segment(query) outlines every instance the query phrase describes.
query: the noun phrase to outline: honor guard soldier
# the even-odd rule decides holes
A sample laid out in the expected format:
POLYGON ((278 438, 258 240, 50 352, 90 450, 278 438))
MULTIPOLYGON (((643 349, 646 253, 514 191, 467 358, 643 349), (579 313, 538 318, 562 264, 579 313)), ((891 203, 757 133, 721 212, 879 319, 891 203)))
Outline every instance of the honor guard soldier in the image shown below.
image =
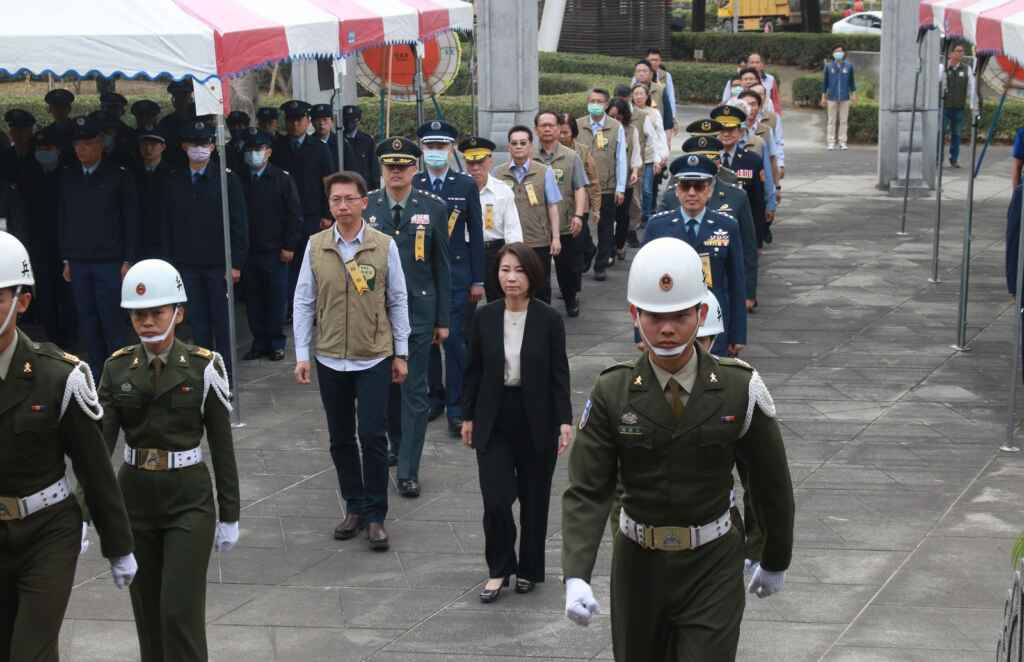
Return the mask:
POLYGON ((124 461, 117 475, 134 534, 139 571, 130 591, 142 662, 204 662, 208 659, 205 630, 205 601, 210 548, 227 553, 239 540, 239 483, 230 423, 231 399, 225 367, 220 355, 207 349, 185 344, 175 338, 175 326, 182 321, 188 296, 176 269, 162 260, 142 260, 130 269, 122 285, 122 307, 128 311, 140 343, 122 348, 111 356, 104 367, 98 396, 106 411, 102 426, 109 451, 113 453, 120 431, 125 432, 124 461), (211 481, 200 443, 205 433, 216 483, 216 509, 211 481))
POLYGON ((254 343, 242 360, 250 360, 266 357, 273 361, 281 361, 285 355, 286 338, 284 331, 289 266, 302 239, 302 210, 296 186, 290 174, 269 162, 272 152, 272 136, 250 127, 247 131, 244 154, 248 175, 243 180, 248 215, 249 247, 243 282, 246 289, 247 312, 254 343))
POLYGON ((464 324, 469 309, 484 296, 484 266, 483 221, 478 189, 470 176, 449 169, 449 159, 459 131, 453 126, 437 119, 419 126, 417 132, 426 168, 415 177, 413 184, 417 189, 433 193, 446 201, 448 209, 447 234, 449 241, 451 284, 450 324, 448 339, 444 342, 445 356, 445 383, 442 388, 440 351, 434 348, 430 366, 431 396, 435 408, 444 407, 447 413, 450 437, 461 438, 461 409, 462 383, 467 345, 464 324))
POLYGON ((406 284, 411 331, 408 354, 409 376, 402 385, 392 384, 389 411, 392 452, 398 456, 397 484, 400 496, 414 498, 420 495, 419 470, 429 411, 428 374, 431 347, 442 344, 448 336, 450 320, 451 290, 448 237, 448 211, 444 199, 413 188, 417 160, 422 153, 414 142, 393 136, 381 142, 376 151, 384 172, 384 187, 369 194, 369 202, 363 216, 370 226, 394 239, 400 255, 406 284))
POLYGON ((259 107, 256 112, 257 127, 262 133, 266 133, 276 138, 278 133, 279 109, 271 107, 259 107))
MULTIPOLYGON (((308 237, 333 225, 324 192, 323 179, 335 171, 329 148, 319 140, 308 135, 310 105, 304 101, 290 100, 280 106, 286 120, 286 134, 278 135, 273 142, 271 160, 274 165, 290 173, 296 185, 303 211, 302 239, 297 247, 299 255, 303 254, 308 237)), ((288 302, 292 301, 301 260, 293 260, 290 267, 288 302)))
MULTIPOLYGON (((179 268, 185 287, 190 294, 189 318, 195 343, 202 346, 213 347, 227 354, 227 371, 231 376, 229 314, 225 274, 225 253, 223 221, 221 175, 219 167, 211 162, 214 138, 214 128, 197 119, 188 129, 181 132, 181 150, 186 156, 187 164, 170 175, 163 222, 164 242, 169 261, 179 268)), ((234 282, 238 282, 248 249, 248 234, 245 199, 238 177, 232 171, 226 170, 229 216, 231 271, 234 282)))
POLYGON ((741 147, 739 143, 745 132, 744 123, 747 117, 741 109, 728 105, 724 105, 712 110, 711 117, 719 122, 723 127, 718 136, 723 146, 719 164, 735 173, 739 182, 747 193, 751 207, 758 247, 762 247, 768 230, 767 207, 767 196, 765 186, 764 164, 760 156, 741 147))
POLYGON ((153 100, 144 99, 133 103, 130 108, 130 112, 135 117, 136 130, 148 130, 156 127, 161 110, 160 105, 153 100))
POLYGON ((76 567, 85 534, 81 509, 72 495, 66 476, 65 458, 67 454, 100 536, 103 556, 110 560, 114 583, 121 589, 130 584, 136 570, 131 529, 98 423, 103 416, 89 366, 51 344, 35 342, 17 328, 16 318, 29 308, 34 280, 28 254, 21 242, 9 233, 0 232, 0 428, 3 440, 0 451, 0 661, 57 662, 58 636, 74 581, 76 567))
POLYGON ((491 174, 493 162, 492 155, 497 146, 492 141, 479 137, 470 137, 460 143, 459 148, 465 160, 467 172, 472 176, 478 188, 483 214, 483 228, 485 255, 485 291, 488 303, 504 297, 498 282, 498 271, 497 254, 504 245, 523 241, 523 234, 513 192, 509 185, 491 174))
POLYGON ((672 237, 683 240, 699 253, 703 265, 706 284, 715 294, 725 311, 727 333, 720 336, 713 350, 715 354, 736 356, 746 344, 747 318, 745 298, 744 252, 738 224, 731 216, 709 209, 707 203, 711 196, 716 166, 707 157, 691 154, 677 158, 670 166, 680 205, 677 209, 657 214, 649 221, 644 239, 645 243, 661 237, 672 237))
POLYGON ((166 140, 157 128, 151 125, 147 128, 139 129, 137 133, 139 158, 135 170, 140 202, 140 242, 139 257, 144 258, 162 258, 167 254, 164 242, 163 216, 169 183, 172 173, 171 167, 164 158, 166 147, 166 140))
MULTIPOLYGON (((340 170, 337 140, 337 134, 335 130, 332 105, 327 103, 313 105, 310 109, 310 115, 314 130, 314 135, 328 147, 331 155, 334 171, 340 170)), ((346 139, 344 146, 344 169, 354 171, 351 166, 355 165, 356 158, 351 146, 346 139)), ((378 181, 368 182, 368 186, 377 187, 378 181)))
POLYGON ((59 146, 65 161, 73 160, 73 153, 71 149, 71 145, 74 132, 74 125, 70 118, 72 105, 75 99, 75 95, 66 89, 55 89, 50 91, 45 95, 44 100, 47 105, 47 110, 54 120, 47 128, 52 127, 55 132, 55 137, 59 142, 59 146))
POLYGON ((164 117, 159 121, 158 126, 167 143, 168 148, 166 157, 171 165, 184 167, 187 160, 181 149, 181 133, 189 129, 196 120, 196 111, 193 96, 193 83, 191 79, 180 81, 173 81, 167 85, 167 91, 171 96, 173 112, 164 117))
POLYGON ((356 105, 344 105, 342 111, 343 130, 346 140, 351 146, 353 154, 353 162, 350 168, 346 162, 347 169, 359 172, 366 180, 371 189, 380 187, 381 175, 380 163, 375 154, 376 146, 372 136, 360 130, 359 125, 362 115, 362 109, 356 105))
POLYGON ((122 276, 138 256, 139 208, 135 181, 126 167, 113 164, 105 159, 100 125, 85 117, 76 117, 74 121, 74 148, 78 162, 63 167, 60 178, 59 223, 59 244, 64 265, 64 279, 70 283, 78 317, 80 339, 94 365, 94 376, 98 378, 100 357, 107 356, 125 343, 127 330, 117 302, 122 276))
POLYGON ((225 123, 230 135, 230 140, 224 145, 227 158, 226 165, 240 177, 244 177, 248 171, 243 156, 248 135, 248 131, 250 124, 250 116, 246 113, 238 110, 230 112, 225 119, 225 123))
POLYGON ((764 560, 753 576, 748 591, 763 598, 781 590, 792 552, 794 505, 789 469, 772 399, 759 375, 740 360, 715 358, 693 342, 705 317, 703 271, 700 258, 686 243, 665 237, 642 246, 631 264, 627 292, 631 312, 650 350, 631 364, 613 365, 600 375, 585 406, 569 462, 569 486, 563 496, 562 562, 566 588, 566 616, 583 626, 600 610, 589 583, 618 481, 622 486, 622 507, 613 544, 611 579, 613 652, 617 662, 677 660, 735 661, 744 603, 742 534, 731 525, 732 465, 740 457, 750 468, 753 497, 765 524, 764 560))

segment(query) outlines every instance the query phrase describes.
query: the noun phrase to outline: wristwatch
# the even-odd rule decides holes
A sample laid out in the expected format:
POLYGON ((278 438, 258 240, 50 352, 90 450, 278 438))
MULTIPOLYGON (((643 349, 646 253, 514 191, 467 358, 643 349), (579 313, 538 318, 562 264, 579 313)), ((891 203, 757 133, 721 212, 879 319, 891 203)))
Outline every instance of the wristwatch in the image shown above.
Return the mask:
POLYGON ((394 358, 402 359, 407 361, 408 359, 408 355, 395 355, 394 358))

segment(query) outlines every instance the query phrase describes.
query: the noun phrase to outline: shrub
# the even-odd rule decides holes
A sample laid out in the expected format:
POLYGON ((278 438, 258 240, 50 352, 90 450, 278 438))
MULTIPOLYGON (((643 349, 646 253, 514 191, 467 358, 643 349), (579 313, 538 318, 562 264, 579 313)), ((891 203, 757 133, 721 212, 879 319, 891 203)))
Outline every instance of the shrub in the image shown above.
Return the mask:
POLYGON ((822 61, 830 57, 832 49, 837 42, 843 42, 849 51, 880 51, 880 37, 876 35, 834 35, 830 33, 769 33, 747 32, 738 34, 719 32, 679 32, 672 35, 672 58, 678 60, 694 60, 694 50, 703 50, 703 60, 707 62, 735 63, 739 58, 752 52, 759 52, 769 64, 817 68, 822 61))

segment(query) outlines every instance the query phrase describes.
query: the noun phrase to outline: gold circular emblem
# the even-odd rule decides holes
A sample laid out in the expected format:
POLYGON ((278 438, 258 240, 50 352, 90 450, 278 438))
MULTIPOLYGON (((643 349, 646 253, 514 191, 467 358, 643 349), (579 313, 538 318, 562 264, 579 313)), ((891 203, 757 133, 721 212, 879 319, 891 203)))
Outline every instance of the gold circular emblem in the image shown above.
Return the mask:
POLYGON ((144 283, 140 282, 135 289, 137 295, 142 296, 146 293, 146 287, 144 283))
POLYGON ((709 121, 705 121, 701 123, 702 130, 709 131, 711 128, 711 124, 709 121))
POLYGON ((662 275, 659 281, 659 285, 660 289, 666 292, 670 291, 673 286, 673 280, 671 276, 667 273, 662 275))
POLYGON ((402 141, 399 139, 395 139, 392 144, 393 149, 398 150, 402 149, 402 141))

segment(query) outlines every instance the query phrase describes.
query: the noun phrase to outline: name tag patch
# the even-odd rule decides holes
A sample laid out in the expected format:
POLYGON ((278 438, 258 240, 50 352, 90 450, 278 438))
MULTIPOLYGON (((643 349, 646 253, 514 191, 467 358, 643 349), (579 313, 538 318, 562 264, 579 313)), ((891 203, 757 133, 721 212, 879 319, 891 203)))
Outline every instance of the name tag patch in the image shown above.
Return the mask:
POLYGON ((428 214, 417 214, 413 215, 410 221, 413 225, 430 225, 430 218, 428 214))
POLYGON ((714 232, 712 236, 708 238, 704 241, 704 245, 710 247, 728 247, 730 243, 730 237, 727 231, 719 229, 714 232))

